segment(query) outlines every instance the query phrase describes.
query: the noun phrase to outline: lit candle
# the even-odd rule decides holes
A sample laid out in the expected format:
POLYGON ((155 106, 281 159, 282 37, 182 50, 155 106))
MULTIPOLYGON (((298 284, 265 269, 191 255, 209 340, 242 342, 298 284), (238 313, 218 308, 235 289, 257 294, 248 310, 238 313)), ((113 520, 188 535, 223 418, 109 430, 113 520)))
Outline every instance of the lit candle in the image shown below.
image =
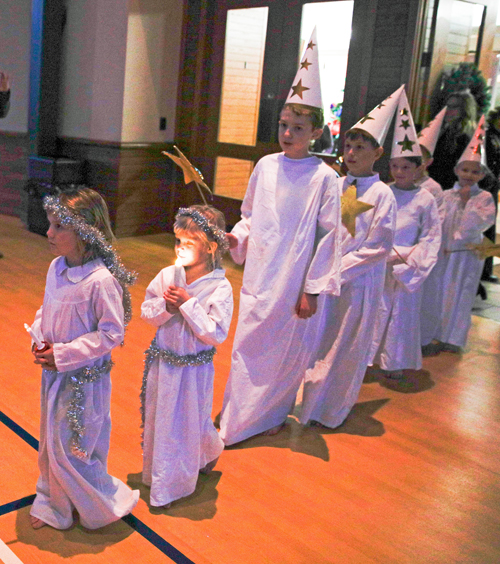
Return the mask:
POLYGON ((29 325, 25 323, 24 326, 26 330, 30 335, 35 343, 38 350, 44 349, 45 345, 45 344, 39 340, 35 333, 34 332, 29 325))
POLYGON ((178 287, 181 286, 181 282, 182 264, 182 259, 178 258, 177 258, 175 262, 174 281, 174 286, 178 287))

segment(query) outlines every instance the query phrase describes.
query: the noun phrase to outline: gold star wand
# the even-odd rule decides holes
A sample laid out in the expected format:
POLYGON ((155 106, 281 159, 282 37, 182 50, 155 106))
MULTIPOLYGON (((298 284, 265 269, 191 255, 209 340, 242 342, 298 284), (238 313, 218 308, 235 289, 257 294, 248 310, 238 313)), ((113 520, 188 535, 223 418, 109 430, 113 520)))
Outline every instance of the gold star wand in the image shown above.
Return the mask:
POLYGON ((444 251, 448 254, 459 252, 475 252, 482 261, 486 258, 495 256, 500 258, 500 244, 496 244, 492 242, 488 237, 484 237, 481 243, 468 245, 465 249, 448 250, 444 251))
POLYGON ((201 189, 202 186, 212 197, 212 192, 205 182, 201 173, 196 167, 195 168, 175 144, 174 148, 178 154, 177 156, 164 151, 161 153, 167 156, 183 169, 184 181, 186 185, 191 182, 195 182, 201 197, 205 205, 208 205, 205 197, 201 189))
POLYGON ((341 198, 341 218, 343 224, 352 237, 355 237, 355 221, 357 216, 373 208, 374 206, 361 201, 357 199, 356 179, 353 183, 348 187, 341 198))

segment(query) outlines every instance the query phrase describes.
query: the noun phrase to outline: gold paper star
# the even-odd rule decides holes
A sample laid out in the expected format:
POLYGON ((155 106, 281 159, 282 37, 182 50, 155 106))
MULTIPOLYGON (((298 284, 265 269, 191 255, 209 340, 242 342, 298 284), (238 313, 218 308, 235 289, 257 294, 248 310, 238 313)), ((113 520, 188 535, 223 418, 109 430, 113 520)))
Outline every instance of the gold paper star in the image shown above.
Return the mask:
POLYGON ((343 224, 352 237, 355 237, 355 221, 357 216, 373 208, 374 206, 361 201, 357 199, 357 192, 355 182, 347 188, 341 198, 341 216, 343 224))
POLYGON ((384 103, 380 103, 376 108, 377 109, 382 109, 380 108, 385 107, 385 104, 384 103))
POLYGON ((400 114, 403 116, 408 116, 409 114, 408 115, 408 110, 409 109, 405 108, 401 110, 400 114))
POLYGON ((405 130, 410 127, 409 119, 407 120, 402 120, 401 123, 400 127, 404 128, 405 130))
POLYGON ((301 78, 297 84, 298 85, 292 86, 292 90, 293 92, 292 96, 297 95, 302 99, 303 99, 302 93, 305 91, 311 89, 302 85, 302 81, 301 78))
POLYGON ((175 156, 165 151, 161 153, 167 156, 183 169, 184 181, 186 185, 191 182, 195 182, 197 186, 203 201, 207 205, 206 199, 201 189, 201 186, 208 191, 211 195, 212 193, 209 187, 205 183, 202 175, 198 169, 194 167, 181 151, 180 151, 176 145, 174 148, 177 152, 179 156, 175 156))
POLYGON ((306 50, 309 49, 313 50, 313 48, 317 45, 315 44, 314 44, 311 40, 308 45, 306 50))
POLYGON ((360 120, 361 125, 362 123, 363 125, 366 121, 370 120, 374 120, 374 118, 369 115, 368 115, 364 117, 360 120))
POLYGON ((313 64, 307 61, 309 60, 305 59, 304 61, 299 64, 301 65, 299 70, 305 68, 306 71, 309 69, 307 68, 313 64))
POLYGON ((408 150, 412 152, 413 150, 412 148, 415 143, 415 142, 409 140, 408 136, 406 135, 405 134, 404 140, 396 143, 398 144, 396 145, 401 145, 402 149, 402 151, 404 151, 408 150))
POLYGON ((480 244, 470 245, 467 246, 469 250, 476 252, 481 260, 490 257, 500 257, 500 244, 495 244, 488 238, 485 236, 480 244))

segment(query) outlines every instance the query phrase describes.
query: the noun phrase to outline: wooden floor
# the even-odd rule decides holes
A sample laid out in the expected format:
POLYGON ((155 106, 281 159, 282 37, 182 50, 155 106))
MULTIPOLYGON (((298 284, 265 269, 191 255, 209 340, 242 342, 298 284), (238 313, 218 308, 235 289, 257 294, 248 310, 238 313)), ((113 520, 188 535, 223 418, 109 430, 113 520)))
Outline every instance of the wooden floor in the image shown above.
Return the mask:
MULTIPOLYGON (((121 522, 92 533, 77 526, 68 531, 57 531, 48 527, 33 532, 28 523, 29 505, 20 508, 34 492, 37 475, 36 451, 22 436, 22 430, 38 438, 40 369, 32 363, 24 322, 30 323, 42 300, 46 271, 51 259, 46 239, 26 231, 16 217, 0 216, 0 250, 6 255, 0 262, 0 327, 3 355, 0 371, 0 445, 0 560, 28 564, 69 562, 77 564, 186 562, 224 564, 268 563, 289 564, 361 564, 500 563, 500 323, 475 316, 467 349, 462 356, 446 353, 424 361, 424 370, 410 374, 404 383, 389 386, 374 376, 367 377, 357 404, 344 426, 330 433, 301 427, 292 416, 285 430, 275 437, 257 437, 225 451, 213 473, 200 477, 196 493, 163 511, 149 507, 147 490, 140 485, 141 467, 139 396, 144 353, 155 331, 138 316, 146 285, 161 268, 173 262, 172 238, 166 234, 119 240, 119 246, 125 264, 141 273, 132 293, 135 316, 128 329, 125 347, 114 353, 112 418, 113 424, 109 471, 142 492, 133 521, 121 522), (17 433, 11 429, 11 421, 20 426, 17 433)), ((224 386, 228 375, 235 317, 230 337, 217 354, 214 417, 221 409, 224 386)), ((229 264, 228 275, 238 297, 242 270, 229 264)))

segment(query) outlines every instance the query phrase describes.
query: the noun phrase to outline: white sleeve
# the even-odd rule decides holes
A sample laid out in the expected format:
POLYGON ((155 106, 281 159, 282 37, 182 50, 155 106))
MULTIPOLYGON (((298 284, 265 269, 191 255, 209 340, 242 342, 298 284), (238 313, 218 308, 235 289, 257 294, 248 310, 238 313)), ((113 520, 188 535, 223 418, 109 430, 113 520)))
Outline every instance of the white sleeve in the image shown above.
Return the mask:
POLYGON ((168 289, 168 285, 173 283, 175 267, 169 267, 160 272, 147 287, 145 299, 141 306, 141 318, 156 327, 159 327, 168 321, 173 315, 166 310, 166 302, 163 295, 168 289))
POLYGON ((492 195, 488 192, 482 190, 479 194, 469 199, 464 209, 458 229, 454 233, 453 240, 460 240, 464 242, 473 242, 477 239, 478 233, 481 233, 493 225, 495 221, 495 207, 492 195))
POLYGON ((97 330, 82 335, 68 343, 54 343, 53 347, 55 363, 58 371, 66 371, 73 370, 87 366, 97 359, 108 353, 123 342, 124 334, 124 313, 122 301, 122 290, 114 276, 97 281, 92 289, 92 297, 88 307, 94 307, 98 323, 97 330))
POLYGON ((193 297, 180 306, 179 310, 196 337, 204 343, 208 345, 215 346, 221 343, 226 339, 231 321, 233 310, 233 304, 232 287, 225 278, 222 283, 218 286, 210 297, 205 306, 202 306, 197 298, 193 297))

